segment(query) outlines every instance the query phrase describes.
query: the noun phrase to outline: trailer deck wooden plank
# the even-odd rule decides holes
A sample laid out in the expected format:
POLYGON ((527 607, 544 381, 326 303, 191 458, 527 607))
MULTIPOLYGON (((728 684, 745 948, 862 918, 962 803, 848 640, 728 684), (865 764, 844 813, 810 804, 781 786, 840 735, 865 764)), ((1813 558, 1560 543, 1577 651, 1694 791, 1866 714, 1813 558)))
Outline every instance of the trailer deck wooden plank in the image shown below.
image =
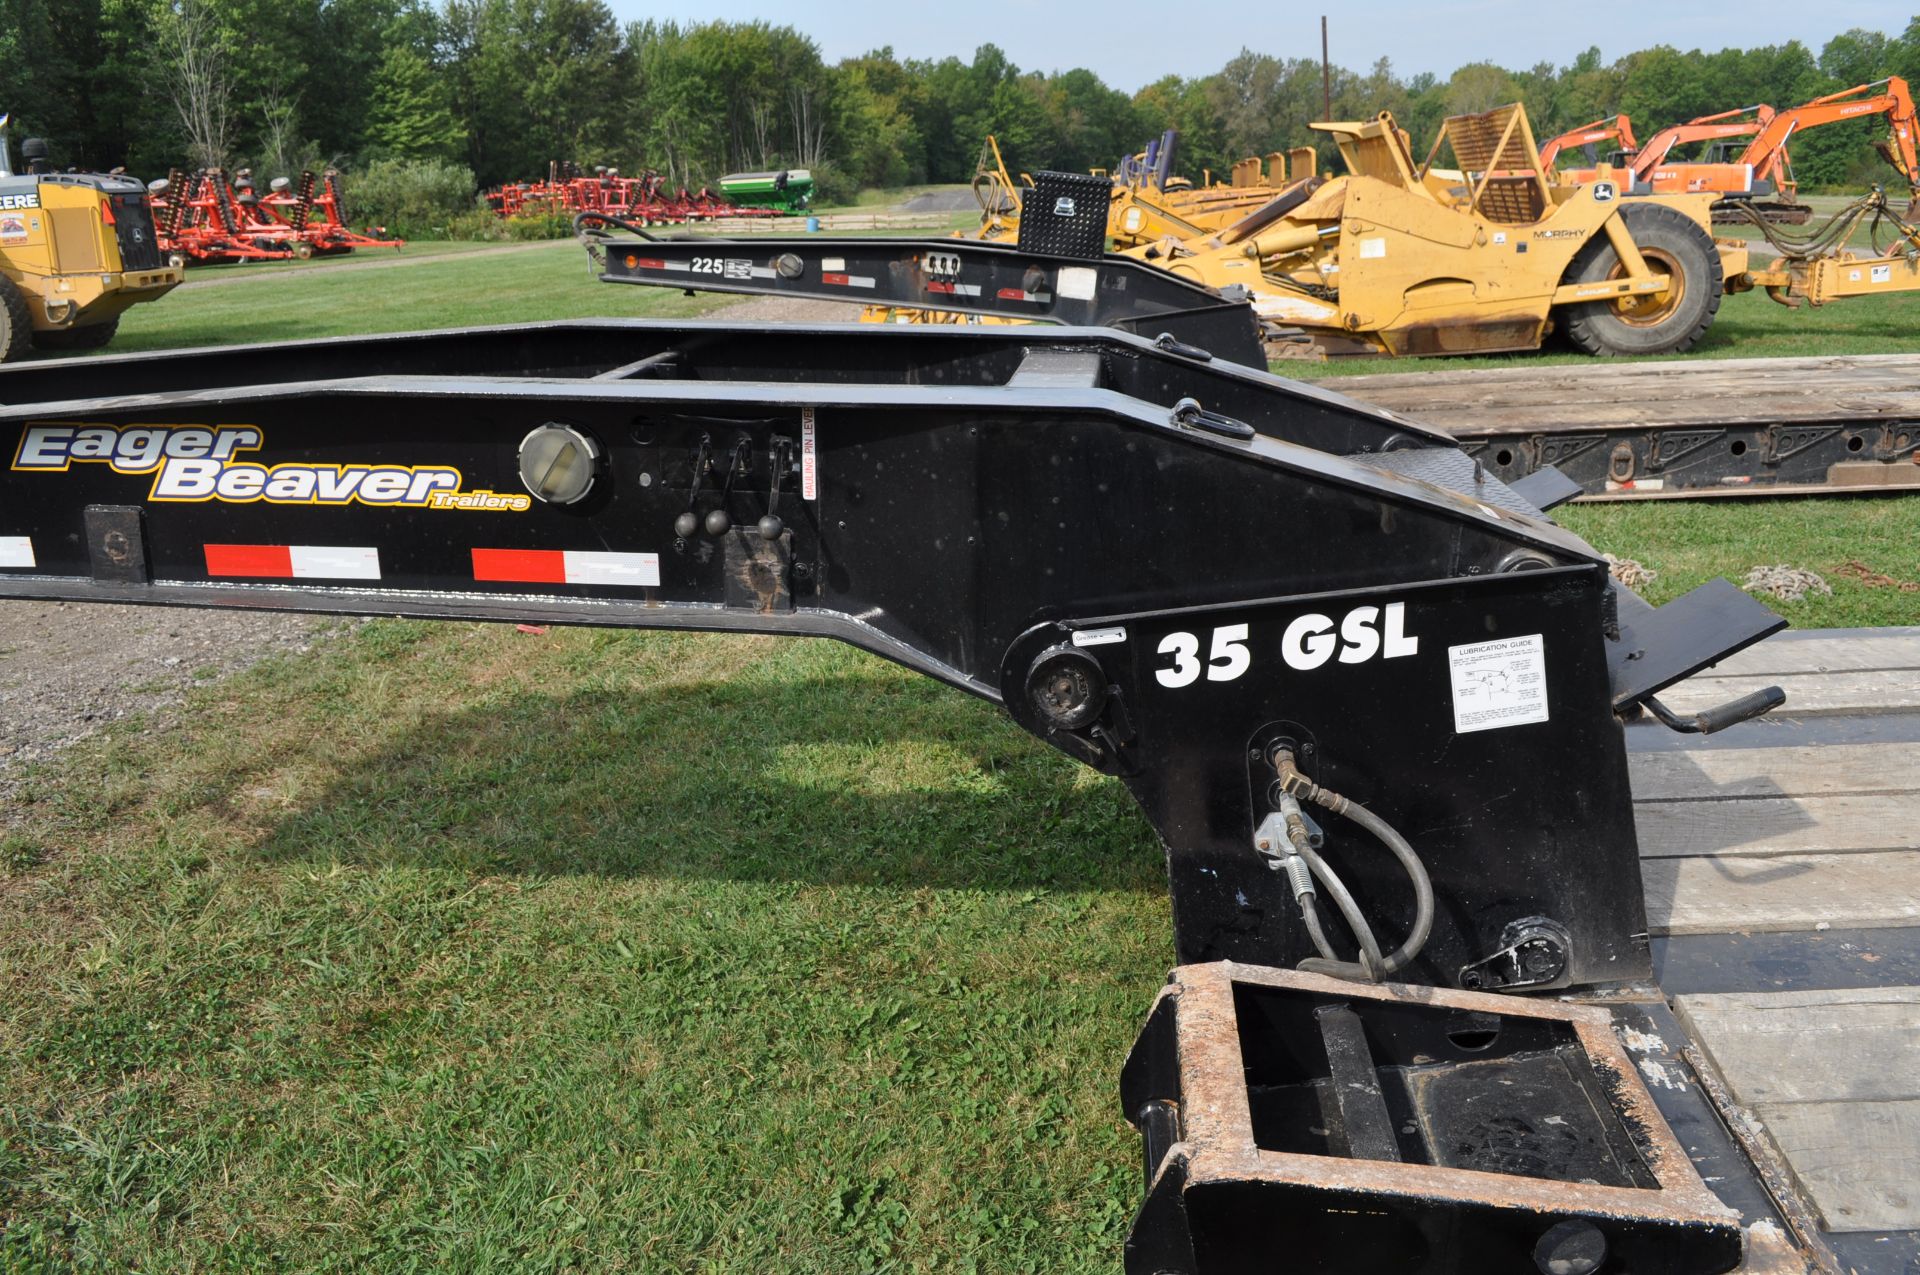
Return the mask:
POLYGON ((1841 1233, 1920 1229, 1920 1100, 1875 1103, 1839 1102, 1760 1104, 1753 1111, 1818 1209, 1828 1230, 1841 1233))
POLYGON ((1692 713, 1727 702, 1772 685, 1780 685, 1787 693, 1787 702, 1782 711, 1798 716, 1812 714, 1867 714, 1920 711, 1920 669, 1891 669, 1887 670, 1841 670, 1823 673, 1723 676, 1714 671, 1694 677, 1660 694, 1661 701, 1676 712, 1692 713))
POLYGON ((1859 795, 1731 798, 1636 803, 1636 819, 1642 859, 1699 856, 1746 858, 1794 853, 1870 852, 1920 848, 1920 821, 1913 820, 1914 796, 1910 791, 1859 795))
POLYGON ((1920 988, 1886 988, 1694 995, 1675 998, 1674 1007, 1709 1053, 1724 1079, 1744 1104, 1848 1101, 1869 1102, 1920 1099, 1920 988))
MULTIPOLYGON (((1905 671, 1920 669, 1920 634, 1837 638, 1829 641, 1792 640, 1791 631, 1738 652, 1714 666, 1711 673, 1721 676, 1758 676, 1876 670, 1905 671)), ((1914 610, 1920 613, 1920 594, 1915 595, 1914 610)))
MULTIPOLYGON (((1735 727, 1746 734, 1679 740, 1650 727, 1629 732, 1630 764, 1651 933, 1664 936, 1770 935, 1787 952, 1800 932, 1813 942, 1844 932, 1920 928, 1920 629, 1791 634, 1765 642, 1661 696, 1676 709, 1696 710, 1771 683, 1784 687, 1792 719, 1770 727, 1735 727), (1777 731, 1779 746, 1755 738, 1762 728, 1777 731)), ((1888 1243, 1891 1264, 1849 1262, 1862 1275, 1901 1270, 1920 1223, 1920 986, 1872 984, 1781 989, 1769 983, 1674 997, 1674 1007, 1737 1103, 1776 1150, 1829 1234, 1888 1243)))
POLYGON ((1743 360, 1692 359, 1620 366, 1603 361, 1562 366, 1337 377, 1326 385, 1407 419, 1449 431, 1494 474, 1511 482, 1544 463, 1555 464, 1593 500, 1740 498, 1840 491, 1920 490, 1920 354, 1743 360))
POLYGON ((1637 802, 1720 800, 1739 798, 1802 797, 1908 791, 1920 769, 1920 743, 1836 744, 1758 748, 1710 748, 1631 754, 1628 760, 1633 792, 1637 802))
POLYGON ((1712 854, 1642 860, 1650 932, 1663 935, 1810 930, 1820 925, 1858 929, 1920 926, 1920 851, 1864 852, 1829 854, 1806 853, 1749 858, 1712 854))
POLYGON ((1328 386, 1355 398, 1453 431, 1473 434, 1571 432, 1585 428, 1863 420, 1920 419, 1920 354, 1727 360, 1680 360, 1617 365, 1601 361, 1561 366, 1363 375, 1328 380, 1328 386))

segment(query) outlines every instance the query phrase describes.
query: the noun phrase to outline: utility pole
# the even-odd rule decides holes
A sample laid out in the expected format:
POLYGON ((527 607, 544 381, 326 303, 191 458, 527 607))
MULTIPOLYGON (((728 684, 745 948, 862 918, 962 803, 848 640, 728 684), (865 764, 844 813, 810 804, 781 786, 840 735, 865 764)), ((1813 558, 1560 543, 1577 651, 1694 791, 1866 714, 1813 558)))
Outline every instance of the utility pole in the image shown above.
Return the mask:
POLYGON ((1323 78, 1323 120, 1331 121, 1332 117, 1330 77, 1330 65, 1328 53, 1328 21, 1326 16, 1322 14, 1321 21, 1323 78))

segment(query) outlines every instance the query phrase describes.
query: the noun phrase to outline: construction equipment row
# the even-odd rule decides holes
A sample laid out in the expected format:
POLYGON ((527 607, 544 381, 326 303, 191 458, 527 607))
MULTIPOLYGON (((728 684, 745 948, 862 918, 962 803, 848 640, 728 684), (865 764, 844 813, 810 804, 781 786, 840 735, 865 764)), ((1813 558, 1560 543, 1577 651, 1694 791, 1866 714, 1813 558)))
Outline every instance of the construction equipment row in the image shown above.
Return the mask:
POLYGON ((341 255, 359 248, 403 248, 405 240, 388 237, 383 229, 355 230, 349 226, 339 172, 329 168, 321 175, 303 171, 297 184, 287 177, 274 177, 265 196, 258 193, 250 170, 240 169, 230 179, 223 169, 211 168, 184 175, 179 169, 148 185, 148 197, 162 250, 176 266, 341 255))
POLYGON ((1635 141, 1630 117, 1622 114, 1585 124, 1551 139, 1541 147, 1541 162, 1550 169, 1562 152, 1577 146, 1586 152, 1588 167, 1561 171, 1560 177, 1578 183, 1597 180, 1600 143, 1615 143, 1606 163, 1630 176, 1627 189, 1633 194, 1709 193, 1715 195, 1714 221, 1741 224, 1756 217, 1779 224, 1805 224, 1813 210, 1799 201, 1787 143, 1809 127, 1887 115, 1890 135, 1877 146, 1911 188, 1910 218, 1920 206, 1920 160, 1916 156, 1916 114, 1908 83, 1898 76, 1816 98, 1784 112, 1763 104, 1707 115, 1659 131, 1643 147, 1635 141), (1712 144, 1702 158, 1692 161, 1673 158, 1675 148, 1704 142, 1712 144))
MULTIPOLYGON (((1732 215, 1752 222, 1778 257, 1755 265, 1749 241, 1714 237, 1712 222, 1726 206, 1719 193, 1659 190, 1608 163, 1569 178, 1546 162, 1568 144, 1564 137, 1536 147, 1524 108, 1516 103, 1483 114, 1450 117, 1422 161, 1388 112, 1365 122, 1314 124, 1337 142, 1347 172, 1327 179, 1314 174, 1312 150, 1243 161, 1229 185, 1193 186, 1170 177, 1171 135, 1108 178, 1046 173, 1044 186, 1013 182, 990 139, 975 186, 982 205, 981 240, 1055 248, 1045 229, 1090 204, 1105 208, 1105 245, 1221 293, 1242 290, 1270 326, 1275 356, 1482 354, 1536 349, 1554 332, 1592 355, 1666 354, 1688 350, 1710 328, 1724 294, 1759 288, 1789 306, 1920 287, 1920 235, 1877 187, 1805 234, 1773 223, 1757 210, 1737 204, 1732 215), (1865 253, 1850 246, 1863 230, 1871 246, 1865 253)), ((1852 91, 1813 104, 1822 112, 1894 113, 1889 153, 1904 176, 1915 171, 1909 99, 1902 81, 1875 98, 1852 91)), ((950 294, 928 304, 873 311, 873 318, 915 322, 935 303, 946 316, 1010 319, 996 299, 950 294)), ((1777 113, 1760 126, 1761 140, 1791 136, 1794 120, 1777 113)), ((1631 122, 1614 121, 1586 130, 1630 138, 1631 122)), ((1784 142, 1767 141, 1770 155, 1784 154, 1784 142)), ((1746 128, 1746 121, 1695 128, 1746 128)), ((1666 153, 1664 137, 1646 153, 1666 153)))

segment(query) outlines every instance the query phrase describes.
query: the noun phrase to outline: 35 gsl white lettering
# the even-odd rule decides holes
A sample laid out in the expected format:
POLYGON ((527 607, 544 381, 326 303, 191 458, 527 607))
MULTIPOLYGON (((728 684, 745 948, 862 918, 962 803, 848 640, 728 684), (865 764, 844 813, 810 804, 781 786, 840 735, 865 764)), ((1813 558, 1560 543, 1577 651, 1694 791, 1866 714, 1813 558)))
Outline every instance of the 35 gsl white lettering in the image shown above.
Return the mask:
MULTIPOLYGON (((1280 656, 1290 668, 1308 672, 1336 659, 1343 664, 1360 664, 1376 658, 1399 658, 1417 654, 1420 639, 1405 634, 1405 603, 1388 603, 1384 607, 1364 606, 1351 609, 1339 621, 1320 613, 1303 614, 1287 624, 1280 641, 1280 656)), ((1226 682, 1240 678, 1252 665, 1249 624, 1233 624, 1212 629, 1206 661, 1200 660, 1201 638, 1193 632, 1169 632, 1156 647, 1159 654, 1172 657, 1172 666, 1155 670, 1156 681, 1173 690, 1195 684, 1204 672, 1207 681, 1226 682)))

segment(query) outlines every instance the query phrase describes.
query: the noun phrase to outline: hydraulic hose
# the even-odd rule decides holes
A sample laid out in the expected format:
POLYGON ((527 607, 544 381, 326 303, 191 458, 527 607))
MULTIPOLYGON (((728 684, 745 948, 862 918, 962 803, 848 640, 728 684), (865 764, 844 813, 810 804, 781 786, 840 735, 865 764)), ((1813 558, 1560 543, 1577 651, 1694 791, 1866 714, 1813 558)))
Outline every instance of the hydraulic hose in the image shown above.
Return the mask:
MULTIPOLYGON (((1385 821, 1360 804, 1316 784, 1298 770, 1291 749, 1281 748, 1274 753, 1273 763, 1283 791, 1298 800, 1309 801, 1360 825, 1395 856, 1408 876, 1415 892, 1415 919, 1404 941, 1391 953, 1381 958, 1378 944, 1350 892, 1318 854, 1296 840, 1295 847, 1352 928, 1362 953, 1360 962, 1346 962, 1334 958, 1315 909, 1307 920, 1308 932, 1321 956, 1299 962, 1301 970, 1361 981, 1376 981, 1407 966, 1422 950, 1430 934, 1434 915, 1434 901, 1430 877, 1411 844, 1385 821)), ((1313 906, 1309 895, 1302 898, 1303 918, 1313 906)))
POLYGON ((1390 969, 1364 913, 1338 876, 1318 853, 1309 847, 1295 847, 1320 886, 1334 902, 1359 944, 1361 957, 1358 963, 1340 961, 1325 933, 1311 894, 1299 898, 1310 937, 1321 956, 1318 960, 1310 958, 1299 967, 1310 972, 1328 973, 1361 981, 1377 982, 1390 969))
MULTIPOLYGON (((589 223, 616 227, 634 234, 645 241, 657 241, 657 237, 640 223, 608 213, 588 211, 575 215, 572 224, 575 235, 584 239, 593 232, 588 229, 589 223)), ((605 237, 601 234, 594 237, 605 237)))

